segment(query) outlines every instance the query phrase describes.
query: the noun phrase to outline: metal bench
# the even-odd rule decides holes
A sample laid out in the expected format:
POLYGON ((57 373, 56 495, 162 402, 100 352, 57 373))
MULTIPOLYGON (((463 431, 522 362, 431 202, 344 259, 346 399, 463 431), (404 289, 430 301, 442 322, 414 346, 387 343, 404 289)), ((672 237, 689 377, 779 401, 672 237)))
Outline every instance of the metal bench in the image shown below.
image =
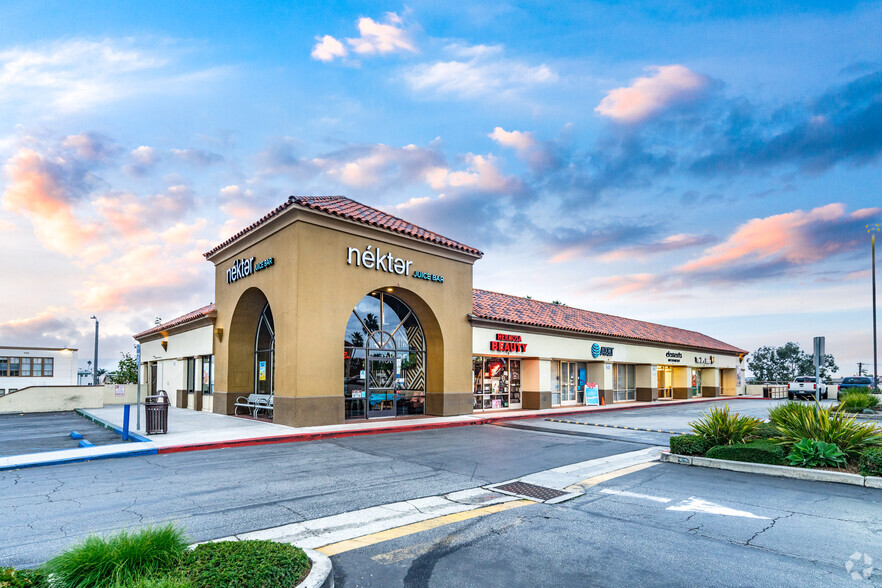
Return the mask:
POLYGON ((274 396, 269 394, 249 394, 247 397, 243 396, 238 397, 234 405, 234 414, 238 415, 239 408, 243 408, 247 410, 251 416, 256 417, 262 411, 271 417, 273 410, 273 400, 274 396))

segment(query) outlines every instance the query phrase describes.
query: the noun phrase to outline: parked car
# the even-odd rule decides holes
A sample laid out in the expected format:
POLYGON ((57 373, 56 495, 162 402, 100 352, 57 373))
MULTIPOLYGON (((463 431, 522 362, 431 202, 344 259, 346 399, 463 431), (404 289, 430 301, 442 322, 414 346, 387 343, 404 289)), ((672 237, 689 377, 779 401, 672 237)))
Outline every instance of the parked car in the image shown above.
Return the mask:
POLYGON ((820 396, 823 400, 829 397, 826 383, 821 382, 819 385, 815 376, 799 376, 792 382, 790 382, 788 389, 788 399, 792 400, 795 398, 814 398, 819 390, 820 396), (820 390, 817 389, 820 385, 820 390))
POLYGON ((838 386, 837 390, 838 392, 848 388, 865 388, 872 389, 873 387, 871 377, 845 377, 838 386))

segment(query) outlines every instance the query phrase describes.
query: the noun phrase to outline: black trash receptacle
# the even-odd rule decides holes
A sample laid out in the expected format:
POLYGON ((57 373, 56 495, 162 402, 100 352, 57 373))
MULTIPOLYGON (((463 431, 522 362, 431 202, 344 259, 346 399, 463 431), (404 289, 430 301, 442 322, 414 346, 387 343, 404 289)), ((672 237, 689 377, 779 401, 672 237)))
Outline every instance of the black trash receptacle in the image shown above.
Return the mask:
POLYGON ((167 394, 164 390, 160 390, 157 395, 147 396, 145 399, 145 409, 146 435, 157 434, 167 434, 168 430, 168 422, 169 400, 167 394))

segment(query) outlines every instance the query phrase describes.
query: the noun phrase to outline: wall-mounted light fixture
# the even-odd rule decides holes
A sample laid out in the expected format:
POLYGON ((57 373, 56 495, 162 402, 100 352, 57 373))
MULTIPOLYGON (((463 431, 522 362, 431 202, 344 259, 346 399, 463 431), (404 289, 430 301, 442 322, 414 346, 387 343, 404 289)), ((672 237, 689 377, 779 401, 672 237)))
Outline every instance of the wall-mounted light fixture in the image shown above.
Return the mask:
POLYGON ((219 342, 222 341, 223 335, 223 328, 221 327, 217 327, 214 329, 214 333, 217 338, 219 342))

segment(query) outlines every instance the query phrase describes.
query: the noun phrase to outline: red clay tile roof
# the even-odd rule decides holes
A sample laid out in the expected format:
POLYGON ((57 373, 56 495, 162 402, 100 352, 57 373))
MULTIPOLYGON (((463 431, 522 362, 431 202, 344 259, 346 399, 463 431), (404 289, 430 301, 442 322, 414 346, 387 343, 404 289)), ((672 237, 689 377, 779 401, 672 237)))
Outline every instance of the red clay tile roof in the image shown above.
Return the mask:
POLYGON ((136 340, 146 336, 164 331, 174 327, 188 323, 204 317, 215 311, 215 304, 212 303, 203 307, 149 329, 133 336, 136 340))
POLYGON ((478 318, 592 334, 699 348, 730 353, 747 353, 746 351, 697 332, 599 313, 556 304, 478 289, 473 289, 473 315, 478 318))
POLYGON ((291 196, 286 202, 271 211, 266 215, 204 254, 207 257, 253 230, 293 205, 315 210, 420 239, 478 256, 484 255, 481 251, 448 238, 371 207, 342 196, 291 196))

